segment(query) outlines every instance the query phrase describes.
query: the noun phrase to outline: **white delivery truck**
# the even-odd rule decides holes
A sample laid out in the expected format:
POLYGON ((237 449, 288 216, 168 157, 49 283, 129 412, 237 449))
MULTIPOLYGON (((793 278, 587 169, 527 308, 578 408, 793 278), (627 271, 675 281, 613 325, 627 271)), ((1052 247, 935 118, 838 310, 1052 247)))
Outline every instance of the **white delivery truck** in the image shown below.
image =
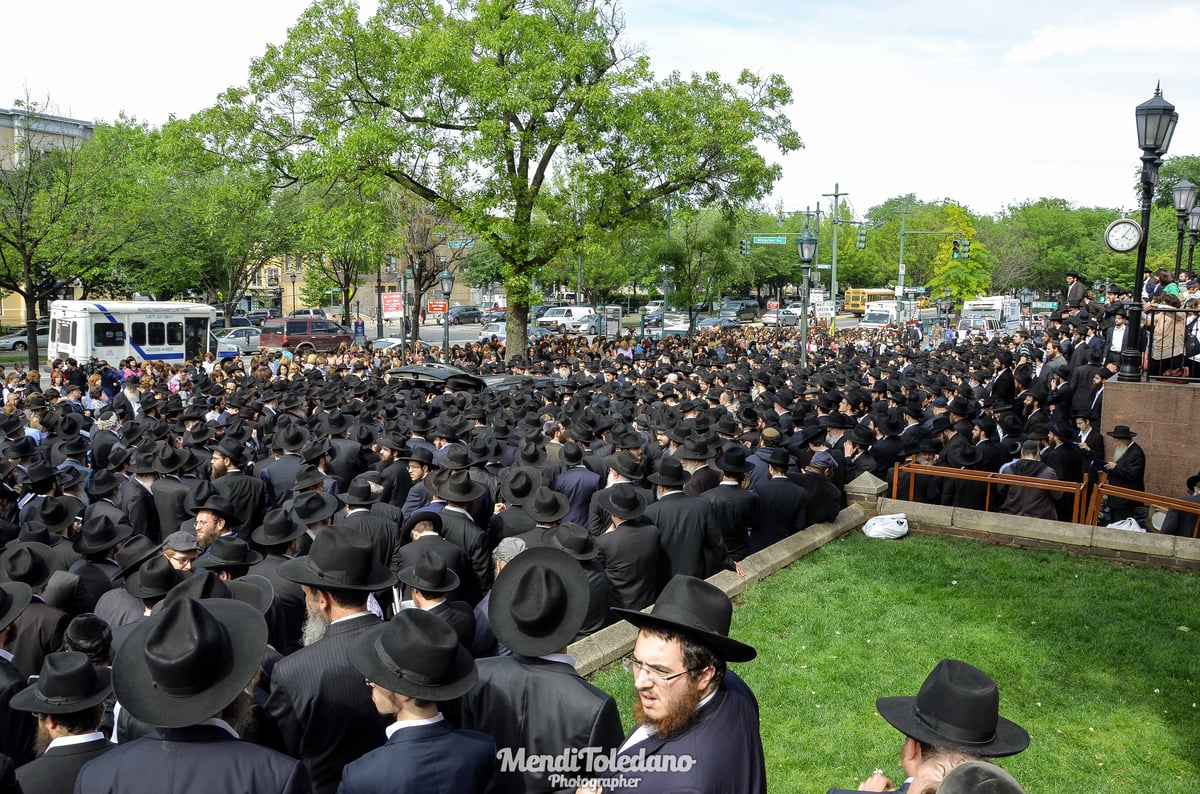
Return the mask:
POLYGON ((154 360, 181 363, 203 355, 208 345, 211 324, 216 310, 205 304, 185 302, 58 300, 50 304, 50 339, 47 352, 48 360, 73 358, 82 364, 95 358, 112 364, 131 356, 141 361, 154 360))
POLYGON ((961 318, 984 318, 994 320, 1001 330, 1006 333, 1010 333, 1018 328, 1022 323, 1021 305, 1019 299, 996 296, 964 301, 961 318))

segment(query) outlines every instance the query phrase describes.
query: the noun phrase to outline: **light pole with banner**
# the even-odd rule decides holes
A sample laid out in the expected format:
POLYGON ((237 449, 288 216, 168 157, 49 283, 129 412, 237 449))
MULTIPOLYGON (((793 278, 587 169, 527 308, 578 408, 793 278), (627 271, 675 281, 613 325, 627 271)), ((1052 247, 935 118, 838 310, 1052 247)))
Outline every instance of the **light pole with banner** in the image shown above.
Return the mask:
POLYGON ((455 279, 453 273, 445 266, 439 277, 439 282, 446 308, 443 314, 443 363, 449 365, 450 340, 449 337, 450 317, 448 313, 450 298, 455 279))

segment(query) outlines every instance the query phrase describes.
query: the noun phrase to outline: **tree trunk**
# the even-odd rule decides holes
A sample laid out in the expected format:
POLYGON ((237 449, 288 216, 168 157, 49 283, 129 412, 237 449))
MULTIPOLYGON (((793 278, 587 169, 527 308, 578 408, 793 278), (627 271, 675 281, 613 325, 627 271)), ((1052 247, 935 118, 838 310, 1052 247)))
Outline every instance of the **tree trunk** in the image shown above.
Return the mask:
POLYGON ((27 353, 27 367, 31 371, 39 368, 40 352, 38 348, 36 328, 37 328, 36 297, 28 287, 27 288, 23 297, 25 305, 26 317, 27 353))

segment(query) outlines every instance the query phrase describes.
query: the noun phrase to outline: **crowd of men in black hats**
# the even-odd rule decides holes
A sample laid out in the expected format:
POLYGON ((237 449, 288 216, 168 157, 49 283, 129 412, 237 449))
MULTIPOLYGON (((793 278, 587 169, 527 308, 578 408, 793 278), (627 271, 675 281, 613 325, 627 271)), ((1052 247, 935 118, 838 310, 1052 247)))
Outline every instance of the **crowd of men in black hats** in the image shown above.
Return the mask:
MULTIPOLYGON (((754 694, 724 664, 753 659, 753 649, 729 638, 728 598, 701 580, 815 523, 831 521, 845 504, 845 485, 866 472, 890 483, 905 460, 1078 480, 1093 459, 1119 477, 1132 463, 1130 428, 1113 431, 1123 457, 1108 463, 1097 423, 1109 366, 1080 309, 1056 318, 1038 342, 1027 333, 925 351, 888 335, 813 350, 803 367, 791 333, 702 336, 686 349, 675 339, 634 356, 508 359, 509 373, 538 376, 499 394, 456 374, 433 386, 392 371, 306 369, 290 380, 196 372, 180 393, 148 392, 90 417, 67 403, 26 397, 26 409, 3 416, 0 573, 20 607, 0 634, 0 669, 9 685, 0 699, 0 751, 25 771, 73 748, 59 778, 79 781, 78 791, 131 790, 159 771, 146 741, 213 747, 178 764, 161 790, 399 791, 395 756, 461 782, 454 790, 549 791, 552 770, 502 764, 505 748, 552 757, 570 747, 619 752, 682 747, 721 762, 705 778, 743 792, 766 789, 754 694), (615 702, 577 676, 565 646, 622 618, 642 628, 633 659, 640 734, 623 737, 615 702), (57 733, 12 703, 34 675, 42 698, 61 685, 73 719, 57 733), (731 756, 729 725, 747 725, 745 741, 731 756), (403 741, 419 728, 433 744, 423 750, 403 741), (214 778, 215 759, 225 753, 229 779, 214 778)), ((922 475, 912 486, 917 500, 982 508, 977 484, 922 475)), ((1061 506, 1015 491, 992 502, 1019 514, 1061 515, 1061 506)))

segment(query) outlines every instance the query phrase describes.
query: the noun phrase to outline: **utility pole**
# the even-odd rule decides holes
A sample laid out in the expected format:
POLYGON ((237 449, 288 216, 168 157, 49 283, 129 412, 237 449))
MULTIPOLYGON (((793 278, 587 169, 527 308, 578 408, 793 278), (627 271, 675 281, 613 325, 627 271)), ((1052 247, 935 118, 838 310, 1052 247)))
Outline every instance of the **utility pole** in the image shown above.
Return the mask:
POLYGON ((839 184, 835 182, 835 191, 830 194, 823 194, 824 197, 829 197, 833 198, 832 231, 831 287, 830 299, 836 301, 838 290, 837 272, 838 252, 838 230, 840 218, 839 199, 850 194, 839 192, 839 184))

